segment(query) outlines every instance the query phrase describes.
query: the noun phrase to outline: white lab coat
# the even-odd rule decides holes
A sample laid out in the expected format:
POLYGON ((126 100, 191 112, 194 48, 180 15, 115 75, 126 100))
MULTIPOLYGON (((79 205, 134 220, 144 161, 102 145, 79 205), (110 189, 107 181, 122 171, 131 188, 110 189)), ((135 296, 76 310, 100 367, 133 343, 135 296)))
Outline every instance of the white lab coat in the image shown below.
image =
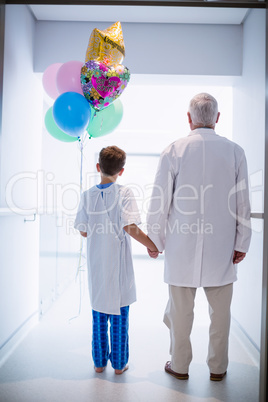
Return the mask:
POLYGON ((165 250, 165 260, 164 281, 170 285, 188 287, 208 287, 221 286, 237 281, 236 267, 232 262, 234 250, 244 252, 248 251, 251 236, 247 165, 243 149, 233 142, 216 134, 214 130, 205 128, 192 130, 187 137, 177 140, 165 149, 161 155, 157 172, 147 219, 148 229, 148 234, 160 251, 165 250))
POLYGON ((136 292, 131 250, 131 241, 130 237, 123 229, 124 226, 134 223, 140 225, 140 217, 135 199, 131 190, 115 183, 108 188, 100 189, 96 186, 83 193, 81 199, 74 226, 77 230, 87 232, 87 258, 89 291, 92 309, 104 313, 109 314, 120 315, 120 308, 128 305, 136 301, 136 292))

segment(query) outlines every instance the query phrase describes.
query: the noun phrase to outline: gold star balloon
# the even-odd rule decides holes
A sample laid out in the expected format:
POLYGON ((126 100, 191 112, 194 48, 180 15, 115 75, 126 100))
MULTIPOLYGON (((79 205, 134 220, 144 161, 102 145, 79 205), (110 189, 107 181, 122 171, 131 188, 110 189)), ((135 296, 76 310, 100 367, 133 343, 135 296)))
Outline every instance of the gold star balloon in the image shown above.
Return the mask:
POLYGON ((125 55, 125 49, 122 30, 120 22, 116 22, 108 28, 102 31, 96 28, 92 32, 89 41, 85 61, 87 62, 93 60, 103 63, 110 66, 117 64, 121 64, 125 55))

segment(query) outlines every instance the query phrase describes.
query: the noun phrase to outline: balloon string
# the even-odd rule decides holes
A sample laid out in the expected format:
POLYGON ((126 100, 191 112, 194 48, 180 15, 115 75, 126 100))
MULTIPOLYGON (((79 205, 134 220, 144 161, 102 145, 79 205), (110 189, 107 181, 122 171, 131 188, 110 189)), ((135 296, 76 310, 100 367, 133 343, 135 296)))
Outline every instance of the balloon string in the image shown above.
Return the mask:
POLYGON ((81 152, 80 159, 80 197, 82 193, 83 176, 83 141, 81 141, 80 144, 80 154, 81 152))
MULTIPOLYGON (((76 281, 78 277, 79 279, 79 303, 78 314, 75 316, 69 319, 69 322, 79 317, 81 313, 82 299, 82 283, 81 274, 82 262, 83 242, 83 238, 84 237, 80 236, 80 242, 79 255, 78 266, 76 276, 76 281)), ((83 188, 83 147, 84 149, 83 143, 83 139, 82 141, 80 137, 79 139, 80 151, 80 199, 82 194, 83 188)))

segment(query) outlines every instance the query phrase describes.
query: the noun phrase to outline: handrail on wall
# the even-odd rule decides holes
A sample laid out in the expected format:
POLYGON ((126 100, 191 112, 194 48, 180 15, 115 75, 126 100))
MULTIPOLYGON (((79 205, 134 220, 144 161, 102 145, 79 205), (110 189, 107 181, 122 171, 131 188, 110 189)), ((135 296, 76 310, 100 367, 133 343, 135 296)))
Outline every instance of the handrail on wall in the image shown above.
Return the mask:
POLYGON ((29 212, 25 211, 25 213, 21 214, 22 210, 19 208, 11 208, 13 209, 7 208, 0 208, 0 216, 12 216, 17 215, 22 217, 25 216, 32 216, 36 214, 35 212, 29 212))
POLYGON ((251 218, 258 219, 264 219, 264 213, 256 212, 252 212, 250 215, 251 218))
POLYGON ((24 222, 34 222, 36 219, 36 213, 29 213, 21 214, 21 209, 18 208, 17 210, 15 209, 4 208, 0 208, 0 217, 17 216, 21 218, 24 218, 24 222), (34 217, 30 219, 25 218, 28 217, 34 217))

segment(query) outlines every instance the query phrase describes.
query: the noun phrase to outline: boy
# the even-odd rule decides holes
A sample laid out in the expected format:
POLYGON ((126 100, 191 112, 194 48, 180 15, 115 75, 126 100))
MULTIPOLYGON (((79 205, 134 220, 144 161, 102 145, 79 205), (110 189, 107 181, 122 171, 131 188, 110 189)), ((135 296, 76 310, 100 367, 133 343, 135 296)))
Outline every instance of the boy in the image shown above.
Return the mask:
POLYGON ((74 227, 79 230, 82 236, 87 237, 87 256, 89 291, 93 313, 93 324, 92 355, 96 372, 101 373, 105 368, 109 358, 116 374, 121 374, 128 368, 127 364, 129 355, 128 344, 128 325, 129 305, 136 301, 136 293, 131 251, 130 236, 144 245, 152 252, 157 252, 157 248, 144 232, 139 229, 137 225, 140 224, 140 218, 135 199, 131 190, 116 183, 117 178, 123 174, 126 157, 125 152, 116 146, 110 146, 102 149, 99 155, 99 161, 96 166, 101 178, 100 184, 91 188, 83 193, 81 199, 74 227), (110 333, 111 351, 109 354, 108 323, 110 319, 110 333))

